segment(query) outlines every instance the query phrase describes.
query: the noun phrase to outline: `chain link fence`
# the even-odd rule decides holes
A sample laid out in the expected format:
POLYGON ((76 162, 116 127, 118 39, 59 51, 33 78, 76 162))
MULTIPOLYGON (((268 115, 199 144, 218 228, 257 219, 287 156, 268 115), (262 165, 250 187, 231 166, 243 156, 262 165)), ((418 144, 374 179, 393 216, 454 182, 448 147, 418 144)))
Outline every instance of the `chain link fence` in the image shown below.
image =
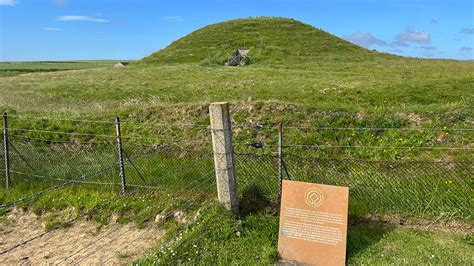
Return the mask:
MULTIPOLYGON (((33 140, 17 136, 10 136, 9 145, 10 169, 10 188, 15 191, 22 191, 22 193, 8 193, 14 198, 10 198, 2 205, 10 205, 24 200, 23 195, 38 196, 51 190, 58 189, 68 186, 79 186, 83 188, 98 190, 120 192, 122 184, 119 172, 120 166, 117 143, 111 142, 80 142, 76 143, 41 140, 33 140)), ((144 192, 171 194, 183 187, 204 176, 208 176, 213 173, 212 152, 204 150, 198 151, 180 148, 175 145, 158 145, 122 142, 124 162, 125 188, 127 195, 144 192)), ((5 184, 5 171, 3 166, 1 175, 3 184, 5 184)), ((206 188, 208 194, 212 195, 214 190, 206 188)), ((4 153, 2 148, 2 159, 4 153)))
MULTIPOLYGON (((350 187, 350 212, 354 214, 392 214, 404 216, 413 216, 434 219, 441 217, 445 218, 470 219, 472 214, 474 163, 471 161, 362 160, 350 158, 323 158, 315 155, 309 146, 302 150, 299 145, 283 144, 283 152, 279 157, 276 139, 278 135, 276 128, 269 128, 262 138, 262 128, 256 127, 247 128, 235 126, 234 131, 236 138, 234 145, 238 190, 241 201, 256 194, 268 202, 278 202, 280 178, 331 185, 350 187), (283 164, 282 171, 278 171, 280 158, 283 164)), ((21 132, 10 135, 9 146, 11 185, 13 192, 6 190, 0 198, 3 206, 10 206, 64 187, 77 186, 88 189, 120 193, 122 188, 117 142, 112 135, 107 141, 79 141, 75 139, 64 141, 32 138, 21 132)), ((161 194, 172 194, 206 176, 207 185, 199 188, 199 192, 208 199, 214 198, 216 194, 214 172, 213 153, 209 143, 200 144, 199 148, 191 149, 177 141, 155 144, 128 140, 122 142, 125 179, 125 188, 128 195, 161 194)), ((3 145, 0 151, 0 176, 3 187, 5 183, 4 150, 3 145)))
MULTIPOLYGON (((350 212, 355 215, 378 214, 385 214, 400 215, 404 217, 419 217, 433 219, 439 218, 450 219, 471 219, 473 209, 472 202, 473 188, 474 164, 470 161, 444 162, 426 161, 375 161, 348 159, 325 159, 286 154, 283 158, 284 169, 283 178, 290 180, 339 186, 345 186, 350 188, 350 212)), ((277 200, 279 187, 278 156, 274 154, 236 154, 236 170, 238 174, 239 190, 244 192, 250 189, 261 193, 272 200, 277 200)))

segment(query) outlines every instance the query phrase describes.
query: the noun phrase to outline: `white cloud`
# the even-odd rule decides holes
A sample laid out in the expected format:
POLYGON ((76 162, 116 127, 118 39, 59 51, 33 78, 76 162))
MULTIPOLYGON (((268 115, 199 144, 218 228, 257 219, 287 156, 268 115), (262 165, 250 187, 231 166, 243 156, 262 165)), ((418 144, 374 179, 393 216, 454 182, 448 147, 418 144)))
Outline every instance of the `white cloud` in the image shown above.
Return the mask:
POLYGON ((407 27, 405 31, 400 33, 395 36, 395 41, 394 43, 400 45, 398 46, 403 46, 406 42, 427 43, 431 42, 431 36, 428 32, 424 31, 416 30, 410 27, 407 27))
POLYGON ((166 16, 162 17, 163 20, 174 21, 179 22, 183 22, 184 20, 185 19, 181 16, 166 16))
POLYGON ((463 34, 474 34, 474 28, 463 28, 460 32, 463 34))
POLYGON ((62 28, 50 27, 44 27, 43 30, 48 31, 63 31, 63 30, 62 28))
POLYGON ((64 16, 61 16, 56 19, 57 21, 72 22, 87 22, 106 23, 110 23, 110 20, 99 18, 87 16, 68 15, 64 16))
POLYGON ((391 44, 391 46, 396 47, 409 47, 411 46, 406 43, 407 42, 397 40, 395 42, 394 40, 391 44))
POLYGON ((0 6, 15 6, 17 4, 16 0, 0 0, 0 6))
POLYGON ((372 46, 375 45, 382 46, 386 46, 387 44, 385 41, 378 39, 371 34, 372 33, 357 32, 348 36, 344 36, 344 39, 353 43, 367 48, 372 46))

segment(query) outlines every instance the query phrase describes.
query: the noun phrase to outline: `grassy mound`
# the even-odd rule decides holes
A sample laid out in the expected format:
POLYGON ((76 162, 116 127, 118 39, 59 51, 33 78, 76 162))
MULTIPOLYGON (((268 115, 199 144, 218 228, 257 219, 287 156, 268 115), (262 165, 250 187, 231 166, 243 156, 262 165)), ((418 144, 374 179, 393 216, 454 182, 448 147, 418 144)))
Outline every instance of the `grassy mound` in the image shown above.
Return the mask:
POLYGON ((292 19, 260 17, 256 18, 238 19, 207 26, 192 33, 174 42, 169 46, 143 59, 139 63, 158 64, 183 63, 199 63, 203 65, 222 65, 236 48, 247 48, 251 49, 249 57, 250 63, 263 64, 286 64, 317 63, 321 61, 332 61, 337 60, 346 61, 364 61, 382 57, 395 57, 389 55, 378 53, 359 47, 319 29, 292 19))

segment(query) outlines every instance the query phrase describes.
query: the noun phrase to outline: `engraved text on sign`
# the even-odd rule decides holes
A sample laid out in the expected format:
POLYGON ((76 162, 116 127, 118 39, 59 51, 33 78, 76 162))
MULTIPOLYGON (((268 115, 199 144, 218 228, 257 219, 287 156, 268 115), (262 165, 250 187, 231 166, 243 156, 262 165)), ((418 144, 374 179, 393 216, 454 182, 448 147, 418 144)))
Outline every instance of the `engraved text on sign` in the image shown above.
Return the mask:
POLYGON ((322 185, 290 181, 283 181, 282 203, 280 217, 279 253, 283 259, 303 263, 319 265, 345 265, 345 260, 347 229, 348 188, 322 185))

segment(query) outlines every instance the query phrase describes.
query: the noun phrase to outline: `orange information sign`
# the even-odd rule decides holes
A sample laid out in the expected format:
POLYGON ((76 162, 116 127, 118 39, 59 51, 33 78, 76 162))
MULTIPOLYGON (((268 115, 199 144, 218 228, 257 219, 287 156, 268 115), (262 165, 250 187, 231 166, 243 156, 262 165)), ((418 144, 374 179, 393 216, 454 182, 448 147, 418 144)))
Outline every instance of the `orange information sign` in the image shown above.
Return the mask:
POLYGON ((284 260, 306 264, 319 265, 345 265, 347 231, 349 189, 345 187, 332 186, 283 180, 280 216, 280 223, 278 249, 280 257, 284 260))

